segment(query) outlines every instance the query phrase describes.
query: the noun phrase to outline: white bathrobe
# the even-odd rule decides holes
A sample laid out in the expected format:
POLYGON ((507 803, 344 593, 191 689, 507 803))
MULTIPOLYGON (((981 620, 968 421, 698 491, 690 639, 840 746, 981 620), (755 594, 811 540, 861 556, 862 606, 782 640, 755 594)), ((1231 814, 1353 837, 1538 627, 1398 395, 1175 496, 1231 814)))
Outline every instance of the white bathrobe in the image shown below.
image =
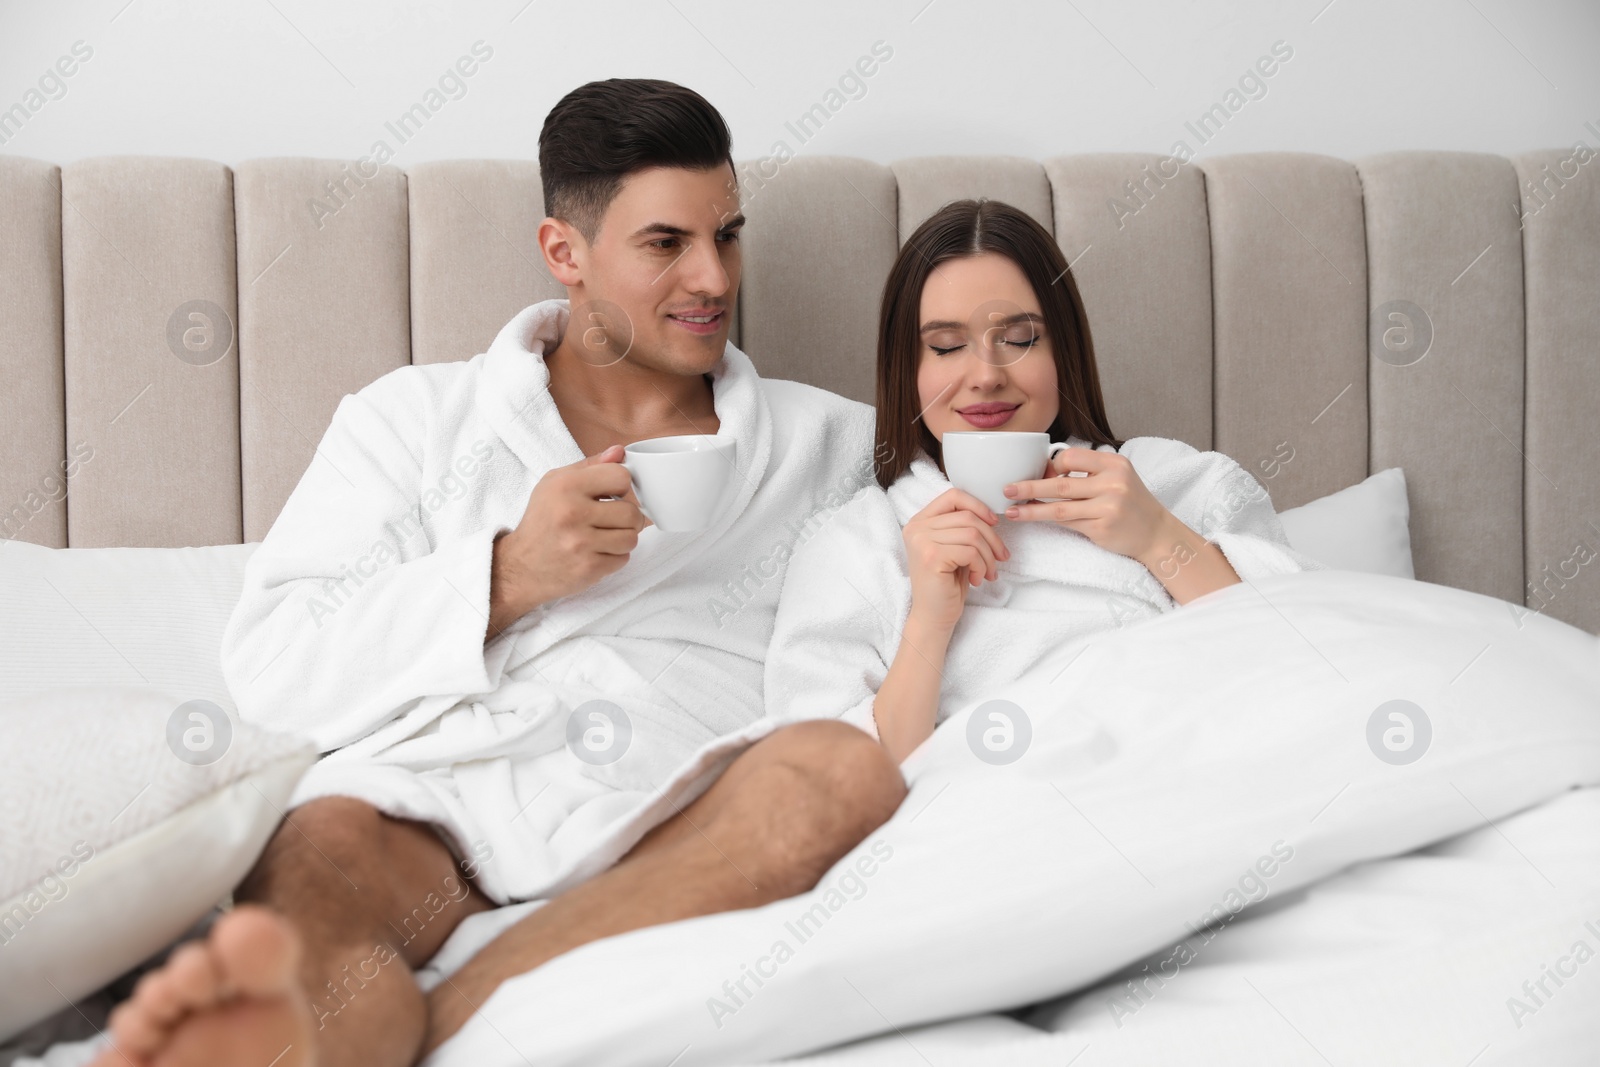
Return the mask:
MULTIPOLYGON (((769 714, 782 718, 840 717, 877 736, 872 702, 894 659, 911 605, 911 587, 902 526, 952 485, 927 453, 921 453, 886 492, 873 483, 835 511, 791 560, 767 664, 765 686, 769 714)), ((1097 546, 1082 533, 1052 522, 1008 520, 1002 515, 998 530, 1012 556, 997 563, 998 579, 967 589, 963 613, 952 635, 942 676, 937 722, 994 696, 1008 682, 1054 683, 1092 636, 1179 607, 1153 573, 1139 562, 1097 546)), ((1127 440, 1120 450, 1155 497, 1180 520, 1218 546, 1242 580, 1326 567, 1291 548, 1264 487, 1230 457, 1164 438, 1142 437, 1127 440)), ((1090 448, 1089 442, 1069 436, 1072 447, 1090 448)))
POLYGON ((543 351, 562 335, 569 312, 565 299, 529 306, 503 328, 487 352, 463 362, 401 367, 341 401, 310 465, 251 561, 222 645, 223 671, 244 720, 306 734, 328 755, 311 769, 290 803, 332 794, 360 797, 390 814, 435 823, 497 902, 548 897, 610 864, 651 827, 704 790, 734 755, 773 727, 763 714, 762 673, 785 566, 812 513, 837 506, 871 480, 872 408, 804 384, 761 379, 747 356, 730 344, 711 374, 720 431, 737 439, 736 473, 726 508, 708 531, 672 534, 647 526, 626 565, 587 589, 541 606, 485 646, 493 538, 517 525, 542 474, 583 458, 549 394, 543 351), (582 731, 601 722, 584 716, 569 749, 569 717, 594 699, 620 708, 632 732, 624 756, 606 765, 578 759, 582 731))

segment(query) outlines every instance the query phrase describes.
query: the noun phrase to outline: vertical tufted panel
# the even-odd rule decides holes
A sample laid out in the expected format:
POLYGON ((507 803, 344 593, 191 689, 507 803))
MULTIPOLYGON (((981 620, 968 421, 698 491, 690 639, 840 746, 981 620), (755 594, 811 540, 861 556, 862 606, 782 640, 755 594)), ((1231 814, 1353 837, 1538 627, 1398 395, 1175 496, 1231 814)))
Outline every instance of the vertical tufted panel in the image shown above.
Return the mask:
POLYGON ((386 164, 367 178, 346 162, 294 158, 246 161, 236 169, 241 347, 240 420, 245 539, 262 539, 307 466, 341 398, 410 361, 410 319, 406 176, 386 164))
POLYGON ((956 199, 985 197, 1007 202, 1025 211, 1053 232, 1051 190, 1042 165, 1035 160, 1005 156, 935 156, 913 158, 895 162, 892 166, 899 192, 898 238, 902 244, 919 225, 944 204, 956 199))
POLYGON ((1361 481, 1368 473, 1366 317, 1367 286, 1361 187, 1352 164, 1323 156, 1297 153, 1262 153, 1214 158, 1198 163, 1205 174, 1211 237, 1215 362, 1215 449, 1234 458, 1264 484, 1279 512, 1361 481))
POLYGON ((240 517, 235 258, 232 182, 227 167, 207 161, 107 156, 67 165, 61 171, 65 393, 67 442, 88 442, 94 453, 73 478, 68 510, 69 544, 75 547, 120 546, 168 547, 239 542, 240 517))
POLYGON ((4 293, 7 320, 0 337, 0 455, 0 535, 54 548, 67 544, 67 493, 75 484, 81 461, 66 448, 63 364, 60 170, 51 163, 0 155, 0 293, 4 293))
POLYGON ((1521 602, 1524 597, 1522 523, 1524 476, 1522 449, 1524 333, 1522 249, 1516 214, 1509 207, 1517 198, 1515 172, 1504 157, 1454 152, 1402 152, 1357 161, 1365 192, 1373 333, 1370 379, 1372 414, 1372 471, 1398 465, 1406 471, 1411 504, 1411 536, 1418 578, 1521 602), (1428 349, 1420 352, 1422 333, 1432 332, 1428 349))
POLYGON ((1523 446, 1529 465, 1524 469, 1527 605, 1592 632, 1600 632, 1600 421, 1595 411, 1600 399, 1600 184, 1600 159, 1591 150, 1585 162, 1566 149, 1527 153, 1512 159, 1522 188, 1522 230, 1526 302, 1526 410, 1523 446))
POLYGON ((537 163, 529 161, 443 161, 418 164, 407 171, 410 233, 412 361, 419 364, 468 359, 486 350, 502 326, 524 308, 543 299, 566 297, 566 290, 550 275, 537 244, 537 227, 545 216, 537 163))
POLYGON ((741 289, 742 347, 763 376, 805 382, 866 403, 874 402, 877 321, 882 288, 898 248, 895 183, 889 168, 861 160, 837 157, 800 157, 785 164, 770 178, 747 169, 741 175, 742 206, 749 221, 743 241, 744 280, 741 289))
POLYGON ((1052 190, 1055 233, 1084 300, 1112 430, 1118 437, 1155 436, 1179 439, 1202 451, 1212 448, 1213 349, 1211 259, 1204 179, 1195 167, 1153 155, 1109 154, 1061 157, 1044 162, 1052 190))

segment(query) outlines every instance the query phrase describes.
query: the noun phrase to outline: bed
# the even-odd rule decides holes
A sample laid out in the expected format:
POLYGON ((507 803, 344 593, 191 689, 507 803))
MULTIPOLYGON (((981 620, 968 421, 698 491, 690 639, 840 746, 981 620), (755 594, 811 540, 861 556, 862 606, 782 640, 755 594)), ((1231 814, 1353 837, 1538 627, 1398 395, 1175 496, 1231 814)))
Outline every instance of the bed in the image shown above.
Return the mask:
MULTIPOLYGON (((1093 860, 1082 907, 1101 894, 1108 910, 1179 880, 1186 894, 1127 911, 1115 937, 1040 912, 1040 928, 989 960, 964 912, 907 996, 893 995, 898 971, 819 947, 746 1004, 710 992, 742 972, 779 905, 608 938, 508 985, 503 1011, 546 1027, 534 1041, 493 1012, 429 1063, 766 1063, 797 1056, 814 1064, 981 1063, 1584 1063, 1600 1031, 1600 796, 1587 659, 1600 619, 1600 441, 1591 414, 1600 386, 1600 191, 1562 174, 1565 149, 1516 156, 1407 151, 1351 161, 1295 152, 1225 156, 1181 166, 1146 155, 911 159, 892 164, 802 155, 769 178, 746 172, 745 274, 733 336, 765 375, 803 381, 869 402, 878 288, 902 236, 947 199, 984 194, 1017 203, 1052 229, 1075 270, 1091 319, 1112 426, 1120 436, 1163 435, 1231 455, 1258 478, 1280 512, 1316 506, 1386 470, 1402 469, 1409 578, 1349 571, 1328 597, 1395 596, 1426 616, 1471 618, 1415 663, 1449 686, 1466 666, 1510 688, 1519 675, 1470 643, 1489 630, 1555 663, 1515 699, 1470 693, 1481 728, 1452 785, 1466 806, 1378 788, 1301 800, 1326 783, 1311 772, 1274 779, 1250 834, 1191 835, 1185 878, 1169 883, 1155 873, 1178 841, 1071 815, 1089 796, 1067 789, 1052 827, 1093 860), (1196 920, 1274 845, 1270 820, 1292 814, 1319 832, 1236 916, 1196 920), (1384 803, 1436 814, 1385 837, 1384 803), (621 967, 633 975, 598 1005, 576 996, 621 967), (706 980, 674 1001, 651 991, 689 974, 706 980)), ((529 250, 542 209, 535 165, 516 161, 455 161, 381 170, 330 220, 304 202, 341 173, 338 160, 274 159, 239 164, 120 156, 55 165, 0 157, 8 240, 0 258, 12 318, 1 341, 0 498, 0 582, 22 583, 54 566, 68 609, 8 585, 5 699, 63 684, 146 682, 227 706, 210 654, 245 552, 266 533, 341 397, 397 366, 471 357, 516 310, 559 291, 529 250), (53 626, 76 626, 74 659, 52 660, 53 626), (82 655, 97 635, 129 653, 82 655), (47 565, 18 553, 69 549, 47 565)), ((921 922, 941 915, 934 884, 888 873, 829 922, 907 968, 930 933, 881 942, 888 900, 921 922)), ((80 1062, 104 996, 87 989, 8 1047, 52 1051, 51 1065, 80 1062)), ((902 822, 927 827, 956 796, 993 797, 931 747, 902 822)), ((465 925, 422 978, 433 982, 533 901, 465 925)), ((1065 717, 1053 742, 1066 754, 1082 741, 1065 717)), ((1267 618, 1232 598, 1242 629, 1267 618)), ((920 870, 914 833, 901 871, 920 870)), ((1133 654, 1110 641, 1093 655, 1133 654)))

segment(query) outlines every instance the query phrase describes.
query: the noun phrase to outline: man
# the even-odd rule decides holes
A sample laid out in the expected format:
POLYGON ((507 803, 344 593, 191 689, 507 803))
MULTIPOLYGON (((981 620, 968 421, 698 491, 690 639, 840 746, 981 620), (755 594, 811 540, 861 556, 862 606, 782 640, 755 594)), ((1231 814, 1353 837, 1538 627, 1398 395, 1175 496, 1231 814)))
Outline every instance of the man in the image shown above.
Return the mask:
POLYGON ((766 903, 804 891, 899 806, 905 780, 869 735, 841 721, 762 721, 760 680, 785 560, 810 516, 871 479, 872 409, 797 383, 763 381, 727 337, 740 276, 740 214, 726 123, 698 93, 658 80, 605 80, 572 91, 548 115, 539 144, 547 212, 537 236, 547 264, 570 298, 530 306, 503 329, 488 352, 463 363, 400 368, 342 401, 312 463, 252 561, 222 648, 226 675, 245 719, 304 732, 329 754, 300 783, 287 818, 207 939, 181 947, 112 1017, 115 1043, 99 1064, 410 1065, 449 1038, 501 983, 585 942, 658 923, 766 903), (723 507, 704 532, 664 534, 642 516, 620 445, 643 439, 702 432, 733 436, 737 450, 723 507), (425 998, 412 975, 464 919, 501 903, 545 899, 425 998))

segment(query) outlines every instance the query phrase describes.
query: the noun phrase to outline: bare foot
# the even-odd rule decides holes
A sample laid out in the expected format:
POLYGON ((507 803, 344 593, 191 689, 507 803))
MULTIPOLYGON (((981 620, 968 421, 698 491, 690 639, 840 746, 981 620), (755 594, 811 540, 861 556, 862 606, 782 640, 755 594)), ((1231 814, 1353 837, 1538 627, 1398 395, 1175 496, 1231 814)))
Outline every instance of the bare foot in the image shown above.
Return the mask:
POLYGON ((140 979, 131 998, 113 1011, 109 1024, 114 1045, 89 1065, 99 1067, 314 1067, 313 1016, 297 976, 302 948, 297 934, 278 914, 259 906, 241 905, 215 922, 206 940, 191 942, 176 950, 164 966, 140 979))

